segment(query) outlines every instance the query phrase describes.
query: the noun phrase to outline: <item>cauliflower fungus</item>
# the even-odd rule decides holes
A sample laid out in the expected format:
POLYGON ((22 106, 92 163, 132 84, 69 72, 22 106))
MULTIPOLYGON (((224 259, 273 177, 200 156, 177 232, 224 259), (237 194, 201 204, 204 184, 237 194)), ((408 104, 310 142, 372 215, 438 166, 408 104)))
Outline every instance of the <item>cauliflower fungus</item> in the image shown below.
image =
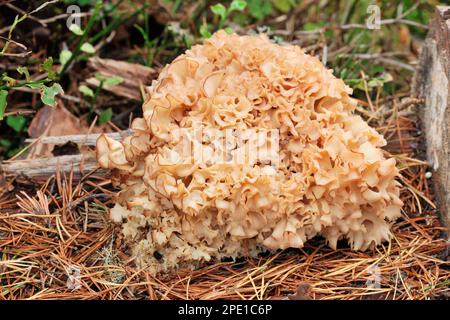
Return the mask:
POLYGON ((195 46, 166 66, 148 89, 149 94, 143 105, 143 118, 136 118, 132 123, 133 134, 119 142, 102 135, 97 142, 97 156, 100 166, 113 170, 114 182, 121 188, 110 214, 113 221, 123 223, 123 234, 132 247, 139 262, 157 271, 223 257, 251 256, 268 249, 301 248, 307 240, 321 234, 334 249, 339 239, 347 239, 353 250, 364 250, 390 238, 390 223, 400 216, 399 184, 394 180, 398 173, 394 158, 385 159, 380 148, 386 144, 384 138, 353 112, 357 103, 350 96, 351 90, 316 58, 306 54, 298 46, 273 44, 266 36, 247 36, 229 35, 220 30, 201 45, 195 46), (198 138, 185 138, 195 131, 203 132, 198 138))

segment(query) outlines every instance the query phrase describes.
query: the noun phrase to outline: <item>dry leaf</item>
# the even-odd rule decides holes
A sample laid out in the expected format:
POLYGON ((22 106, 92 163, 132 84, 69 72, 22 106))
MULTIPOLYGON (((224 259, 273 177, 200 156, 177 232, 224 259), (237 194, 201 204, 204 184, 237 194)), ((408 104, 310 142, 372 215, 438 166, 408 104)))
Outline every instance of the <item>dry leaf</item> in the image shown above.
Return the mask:
MULTIPOLYGON (((30 138, 36 138, 48 136, 56 136, 78 134, 87 133, 89 129, 88 125, 83 121, 82 121, 69 112, 63 105, 59 99, 56 107, 46 106, 39 110, 33 119, 29 127, 28 131, 30 138)), ((30 159, 51 156, 55 145, 49 144, 44 144, 37 142, 31 147, 27 158, 30 159)))

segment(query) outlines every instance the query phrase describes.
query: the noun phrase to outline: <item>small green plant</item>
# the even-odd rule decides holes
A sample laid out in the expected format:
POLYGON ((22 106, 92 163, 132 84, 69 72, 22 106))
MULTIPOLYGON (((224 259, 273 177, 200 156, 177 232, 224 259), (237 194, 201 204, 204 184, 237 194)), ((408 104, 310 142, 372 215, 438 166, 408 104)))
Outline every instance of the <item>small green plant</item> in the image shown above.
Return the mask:
POLYGON ((219 3, 215 5, 211 6, 211 10, 214 14, 220 18, 219 23, 219 29, 223 28, 223 27, 229 16, 233 11, 238 11, 242 12, 246 7, 247 6, 247 2, 242 0, 233 0, 228 8, 226 8, 223 4, 219 3))
POLYGON ((139 31, 143 38, 146 52, 146 60, 145 62, 147 66, 151 66, 153 63, 153 61, 158 50, 158 38, 152 39, 149 38, 148 33, 143 28, 138 25, 135 25, 135 28, 139 31))
POLYGON ((373 90, 379 88, 383 88, 387 84, 393 80, 393 78, 391 74, 387 72, 382 72, 372 77, 364 76, 354 79, 345 79, 345 82, 354 89, 357 90, 372 92, 373 90))
MULTIPOLYGON (((12 129, 18 137, 26 131, 29 119, 25 116, 21 115, 10 115, 6 117, 6 125, 12 129)), ((2 138, 0 141, 0 149, 3 154, 7 157, 11 157, 13 156, 22 150, 22 146, 20 144, 18 145, 15 143, 20 139, 10 139, 2 138)))
MULTIPOLYGON (((90 103, 90 107, 91 113, 95 112, 95 109, 98 96, 100 92, 103 88, 109 88, 117 85, 123 82, 122 78, 117 76, 111 77, 107 77, 99 73, 98 72, 95 76, 99 83, 95 91, 85 85, 80 85, 78 89, 90 103)), ((98 121, 100 125, 104 124, 110 121, 112 117, 113 113, 111 108, 107 108, 107 109, 100 112, 98 116, 99 116, 98 121)))
POLYGON ((26 79, 18 79, 10 77, 5 71, 0 77, 0 120, 3 120, 7 105, 7 97, 9 93, 9 90, 21 87, 26 87, 38 89, 40 93, 42 103, 46 105, 55 106, 56 103, 55 96, 63 93, 63 89, 56 81, 57 76, 53 69, 53 59, 50 57, 43 62, 40 66, 40 70, 45 73, 44 79, 34 81, 30 77, 28 69, 22 66, 17 68, 17 72, 26 79))
MULTIPOLYGON (((24 87, 35 88, 39 89, 41 95, 41 99, 44 104, 54 106, 55 104, 55 99, 56 94, 63 93, 63 91, 60 85, 56 83, 49 87, 45 84, 55 82, 57 77, 53 69, 53 59, 50 57, 43 62, 40 66, 40 71, 47 72, 43 79, 34 81, 31 78, 27 67, 23 66, 19 66, 16 70, 22 77, 21 79, 14 78, 6 72, 0 75, 0 121, 4 119, 4 117, 7 105, 7 98, 10 90, 15 88, 24 87)), ((19 23, 25 20, 30 15, 24 14, 21 16, 16 16, 9 30, 7 41, 0 52, 0 57, 9 55, 7 51, 12 41, 12 33, 19 23)))
MULTIPOLYGON (((229 27, 224 27, 230 16, 234 12, 240 12, 244 11, 247 6, 247 1, 243 0, 233 0, 227 9, 223 4, 219 3, 212 6, 210 8, 213 13, 217 19, 219 19, 218 25, 218 29, 223 29, 230 33, 234 31, 229 27)), ((199 32, 204 38, 208 38, 212 35, 210 30, 210 26, 204 24, 200 26, 199 32)))
POLYGON ((12 128, 15 132, 19 133, 23 130, 25 126, 27 121, 25 117, 21 115, 10 115, 12 116, 8 116, 6 120, 7 125, 12 128))
POLYGON ((84 30, 80 26, 76 24, 72 24, 69 29, 73 34, 79 37, 77 45, 73 51, 66 49, 60 52, 60 63, 61 65, 58 76, 60 77, 66 73, 68 69, 71 65, 74 60, 79 59, 83 52, 90 55, 95 53, 95 49, 93 45, 89 42, 87 38, 95 23, 100 13, 103 4, 102 0, 97 1, 92 14, 84 30))

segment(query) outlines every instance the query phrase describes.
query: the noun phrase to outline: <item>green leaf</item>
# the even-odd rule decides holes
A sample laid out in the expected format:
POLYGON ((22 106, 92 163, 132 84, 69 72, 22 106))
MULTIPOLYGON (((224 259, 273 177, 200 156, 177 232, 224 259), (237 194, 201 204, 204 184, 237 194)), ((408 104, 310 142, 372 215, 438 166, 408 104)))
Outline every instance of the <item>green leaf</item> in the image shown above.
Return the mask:
POLYGON ((77 3, 78 5, 83 6, 92 5, 95 3, 91 0, 78 0, 77 3))
POLYGON ((72 56, 72 52, 69 50, 63 50, 60 52, 59 61, 60 59, 61 68, 63 68, 65 64, 69 61, 72 56))
POLYGON ((0 78, 0 80, 6 82, 6 83, 8 86, 12 86, 16 84, 17 82, 17 80, 8 76, 6 73, 3 73, 0 78))
POLYGON ((18 116, 11 115, 6 118, 6 121, 7 125, 14 129, 17 133, 21 132, 24 127, 26 123, 26 119, 25 117, 21 115, 16 115, 18 116))
POLYGON ((93 90, 85 85, 80 85, 78 89, 79 89, 79 90, 84 96, 93 98, 94 97, 94 93, 93 90))
POLYGON ((7 103, 7 99, 8 91, 4 90, 0 90, 0 120, 3 120, 5 111, 6 109, 7 103))
POLYGON ((273 9, 272 6, 271 2, 267 0, 248 0, 248 3, 250 16, 258 20, 262 20, 267 16, 271 14, 273 9))
POLYGON ((273 5, 280 11, 284 13, 288 13, 291 9, 293 5, 295 5, 292 0, 272 0, 273 5))
POLYGON ((95 76, 96 79, 101 82, 105 87, 109 87, 117 85, 123 82, 125 80, 119 76, 114 76, 108 77, 100 73, 96 73, 95 76))
POLYGON ((393 79, 392 75, 389 73, 383 73, 381 76, 370 79, 367 84, 369 88, 380 87, 384 85, 384 84, 392 81, 393 79))
POLYGON ((10 140, 6 139, 0 139, 0 146, 7 149, 11 147, 12 143, 10 140))
POLYGON ((17 69, 18 73, 22 75, 25 75, 27 81, 30 81, 30 75, 27 67, 21 66, 20 65, 17 69))
POLYGON ((232 20, 234 24, 236 24, 244 28, 246 26, 252 23, 250 14, 238 12, 234 15, 232 20))
POLYGON ((104 85, 105 87, 109 87, 117 85, 123 82, 124 81, 123 78, 122 78, 118 76, 112 76, 114 77, 110 77, 105 80, 104 81, 104 85))
POLYGON ((282 44, 284 41, 283 37, 276 35, 272 37, 272 39, 274 43, 278 44, 282 44))
POLYGON ((245 10, 246 6, 247 6, 247 2, 243 0, 233 0, 229 8, 229 12, 236 11, 241 11, 245 10))
POLYGON ((42 86, 42 83, 27 83, 26 86, 30 88, 39 88, 39 90, 42 86))
POLYGON ((107 110, 102 111, 99 117, 99 124, 101 125, 106 123, 111 120, 113 113, 111 108, 105 109, 107 110))
POLYGON ((334 33, 334 31, 332 30, 328 30, 324 32, 325 36, 328 38, 329 38, 333 37, 334 33))
POLYGON ((41 69, 47 72, 48 76, 48 78, 52 80, 55 79, 56 74, 53 70, 53 59, 52 57, 48 57, 41 66, 41 69))
POLYGON ((231 27, 227 27, 223 30, 229 34, 233 34, 234 32, 234 31, 231 27))
POLYGON ((84 42, 80 48, 81 50, 82 51, 89 54, 93 54, 95 53, 95 49, 91 44, 86 42, 85 44, 84 42))
POLYGON ((98 81, 103 82, 108 78, 104 75, 100 73, 95 73, 95 77, 98 81))
POLYGON ((50 87, 48 87, 44 85, 42 85, 41 90, 41 99, 44 104, 47 105, 54 107, 56 105, 55 96, 64 92, 62 88, 59 84, 55 83, 50 87))
POLYGON ((354 89, 365 90, 364 84, 363 80, 359 79, 345 79, 345 83, 350 86, 354 89))
POLYGON ((80 36, 83 35, 83 31, 78 24, 73 23, 69 28, 70 31, 76 35, 80 36))
POLYGON ((316 30, 322 28, 325 24, 325 22, 313 23, 315 22, 308 22, 303 25, 303 30, 307 31, 311 31, 316 30))
POLYGON ((207 25, 201 25, 199 31, 202 37, 205 38, 210 38, 212 35, 208 29, 207 25))
POLYGON ((216 15, 220 17, 222 19, 220 20, 225 20, 227 15, 227 11, 225 7, 220 3, 217 4, 210 7, 212 12, 216 15))

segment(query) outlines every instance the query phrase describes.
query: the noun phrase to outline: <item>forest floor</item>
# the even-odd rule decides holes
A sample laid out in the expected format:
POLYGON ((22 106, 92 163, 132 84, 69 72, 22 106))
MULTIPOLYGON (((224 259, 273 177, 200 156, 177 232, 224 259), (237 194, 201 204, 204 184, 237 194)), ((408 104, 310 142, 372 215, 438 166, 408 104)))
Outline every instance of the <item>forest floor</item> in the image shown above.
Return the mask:
POLYGON ((129 127, 130 119, 142 115, 141 109, 143 88, 156 78, 162 67, 188 48, 220 28, 225 28, 241 34, 267 33, 274 41, 295 43, 317 57, 354 89, 354 97, 360 102, 356 112, 389 141, 385 151, 396 159, 400 171, 401 195, 404 205, 401 218, 394 224, 392 241, 365 252, 353 252, 344 242, 335 250, 329 249, 323 238, 314 238, 301 249, 289 249, 270 255, 233 261, 212 261, 195 270, 183 269, 167 274, 154 275, 144 269, 137 268, 118 227, 108 220, 107 211, 115 191, 107 174, 92 170, 77 177, 75 173, 56 170, 54 174, 36 179, 19 174, 0 173, 0 299, 336 299, 448 299, 450 295, 450 272, 449 243, 443 239, 430 181, 430 172, 424 157, 423 138, 417 113, 419 101, 411 95, 410 88, 421 45, 436 1, 382 1, 380 28, 367 28, 377 9, 369 6, 372 1, 272 1, 268 0, 222 1, 224 12, 217 1, 140 0, 92 1, 7 1, 0 3, 0 159, 6 165, 25 160, 34 161, 42 158, 92 153, 92 147, 67 143, 60 147, 42 143, 42 137, 121 131, 129 127), (79 19, 79 27, 66 27, 79 19))

